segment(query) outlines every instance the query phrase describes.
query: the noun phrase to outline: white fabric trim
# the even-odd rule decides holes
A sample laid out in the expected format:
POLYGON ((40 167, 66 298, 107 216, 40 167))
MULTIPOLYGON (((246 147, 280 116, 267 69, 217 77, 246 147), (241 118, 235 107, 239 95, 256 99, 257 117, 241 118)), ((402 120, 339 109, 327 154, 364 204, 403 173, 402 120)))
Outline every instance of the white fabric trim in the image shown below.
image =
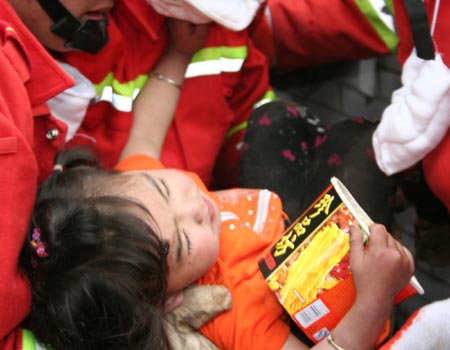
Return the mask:
POLYGON ((440 0, 436 0, 434 9, 433 16, 432 20, 431 27, 430 31, 432 36, 434 35, 436 23, 437 23, 437 18, 439 10, 440 4, 440 0))
POLYGON ((93 84, 76 68, 66 63, 58 62, 65 72, 71 76, 75 80, 76 84, 70 88, 65 90, 46 102, 53 116, 67 125, 67 132, 65 140, 66 142, 72 139, 82 123, 86 114, 87 108, 94 98, 96 93, 93 84))
POLYGON ((264 0, 146 0, 157 12, 168 17, 176 18, 198 24, 205 23, 212 21, 216 22, 232 30, 237 31, 243 30, 250 24, 264 0))
POLYGON ((50 350, 47 348, 42 344, 36 341, 35 346, 35 350, 50 350))
POLYGON ((254 104, 253 109, 256 109, 270 102, 273 102, 273 99, 269 98, 265 98, 261 100, 254 104))
POLYGON ((199 11, 195 8, 191 6, 186 2, 182 0, 146 0, 154 9, 154 10, 160 14, 170 18, 175 18, 186 21, 196 24, 203 24, 211 22, 211 19, 199 11))
POLYGON ((138 95, 140 89, 135 89, 133 93, 133 97, 124 96, 119 94, 116 94, 113 90, 111 86, 105 86, 102 91, 100 95, 96 97, 95 102, 105 101, 111 103, 114 107, 116 109, 123 112, 131 112, 132 110, 134 98, 138 95))
POLYGON ((222 57, 216 60, 210 60, 198 62, 190 63, 187 68, 185 75, 185 78, 189 78, 210 75, 217 75, 223 72, 239 72, 243 65, 245 59, 230 59, 222 57))
POLYGON ((231 212, 225 212, 225 211, 220 213, 221 217, 221 222, 224 222, 230 220, 237 220, 240 218, 237 215, 231 212))
POLYGON ((379 17, 383 22, 391 31, 395 33, 396 32, 395 25, 394 16, 384 12, 383 10, 386 5, 384 0, 368 0, 371 5, 373 8, 377 13, 379 17))
POLYGON ((450 344, 450 327, 448 327, 450 316, 450 298, 438 301, 436 301, 421 308, 413 318, 408 319, 405 326, 401 327, 393 337, 397 338, 390 347, 383 346, 382 350, 435 350, 448 349, 448 344, 450 344))
POLYGON ((253 229, 256 233, 260 234, 263 231, 265 223, 266 222, 269 210, 269 205, 272 192, 270 192, 270 191, 265 189, 260 191, 258 200, 258 204, 256 216, 254 226, 253 224, 253 229))
POLYGON ((214 21, 230 29, 237 31, 244 29, 250 24, 264 0, 228 0, 224 1, 216 0, 186 0, 189 4, 214 21))
POLYGON ((393 93, 391 103, 384 111, 380 123, 372 138, 377 163, 382 171, 390 175, 406 169, 420 161, 425 155, 435 148, 445 135, 450 125, 450 69, 443 63, 441 55, 437 54, 435 60, 423 60, 417 57, 414 50, 405 63, 402 72, 402 87, 393 93))

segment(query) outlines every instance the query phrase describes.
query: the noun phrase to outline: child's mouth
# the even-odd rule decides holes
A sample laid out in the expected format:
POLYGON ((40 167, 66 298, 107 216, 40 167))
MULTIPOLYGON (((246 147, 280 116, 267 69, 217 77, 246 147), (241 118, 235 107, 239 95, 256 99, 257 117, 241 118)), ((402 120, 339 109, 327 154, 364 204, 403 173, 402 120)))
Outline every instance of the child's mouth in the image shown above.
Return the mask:
POLYGON ((105 19, 106 17, 107 12, 105 11, 94 11, 90 12, 87 12, 85 15, 86 19, 88 20, 101 21, 105 19))

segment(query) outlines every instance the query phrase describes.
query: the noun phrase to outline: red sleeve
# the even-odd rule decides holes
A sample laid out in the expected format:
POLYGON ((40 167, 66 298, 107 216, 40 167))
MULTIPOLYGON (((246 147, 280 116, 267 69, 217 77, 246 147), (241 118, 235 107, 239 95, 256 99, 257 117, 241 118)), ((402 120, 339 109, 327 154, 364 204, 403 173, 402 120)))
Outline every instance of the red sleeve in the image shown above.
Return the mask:
POLYGON ((24 343, 23 338, 23 332, 21 328, 16 328, 4 338, 0 341, 0 349, 3 350, 27 350, 29 349, 24 349, 23 344, 24 343))
POLYGON ((15 31, 6 23, 0 20, 0 170, 0 243, 0 349, 15 349, 7 347, 15 341, 15 328, 28 314, 31 302, 31 296, 29 284, 24 274, 18 266, 20 253, 26 234, 37 188, 37 181, 38 173, 37 162, 33 153, 33 118, 31 108, 30 99, 24 86, 24 80, 29 79, 29 61, 15 31))
POLYGON ((282 70, 289 70, 319 64, 347 60, 354 60, 382 55, 390 53, 389 49, 377 33, 368 20, 353 1, 331 0, 270 0, 269 5, 272 22, 277 65, 282 70))
POLYGON ((160 169, 164 168, 163 164, 158 160, 149 156, 142 154, 137 154, 125 158, 118 162, 114 169, 125 171, 148 170, 160 169))

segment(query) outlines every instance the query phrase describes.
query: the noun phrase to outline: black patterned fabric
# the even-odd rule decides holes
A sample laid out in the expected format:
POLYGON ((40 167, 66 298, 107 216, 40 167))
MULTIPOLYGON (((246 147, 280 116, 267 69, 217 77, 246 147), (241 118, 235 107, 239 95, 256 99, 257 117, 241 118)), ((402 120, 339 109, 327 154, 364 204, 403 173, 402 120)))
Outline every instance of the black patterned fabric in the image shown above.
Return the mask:
POLYGON ((266 188, 279 194, 283 201, 285 210, 291 219, 295 219, 329 184, 332 176, 338 177, 348 188, 374 221, 390 226, 394 210, 395 181, 393 177, 388 177, 380 171, 375 161, 370 139, 377 124, 361 118, 356 118, 339 122, 328 129, 323 126, 319 118, 313 115, 304 107, 291 102, 278 101, 264 105, 256 110, 250 118, 244 140, 240 164, 239 187, 266 188))

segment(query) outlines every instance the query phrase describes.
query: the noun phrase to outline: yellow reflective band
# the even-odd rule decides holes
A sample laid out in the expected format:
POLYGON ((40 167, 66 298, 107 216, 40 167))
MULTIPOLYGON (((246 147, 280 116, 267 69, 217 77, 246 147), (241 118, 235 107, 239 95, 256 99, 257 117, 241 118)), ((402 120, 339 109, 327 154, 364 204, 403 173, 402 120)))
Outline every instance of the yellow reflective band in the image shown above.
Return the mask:
MULTIPOLYGON (((236 72, 240 71, 248 54, 248 50, 246 46, 232 47, 221 46, 219 47, 211 47, 202 49, 195 53, 187 69, 185 76, 187 78, 210 75, 217 75, 223 72, 236 72)), ((94 85, 96 92, 95 102, 105 101, 111 103, 115 109, 125 112, 131 112, 134 99, 144 85, 148 78, 148 74, 142 74, 135 79, 127 82, 122 83, 117 80, 111 71, 100 83, 94 85)))
POLYGON ((226 139, 228 139, 238 132, 242 130, 246 129, 247 125, 248 125, 248 121, 245 121, 235 126, 227 132, 226 139))
POLYGON ((105 101, 111 103, 115 109, 125 112, 131 112, 133 103, 133 101, 138 94, 140 90, 148 79, 148 75, 144 74, 131 81, 125 83, 121 83, 115 79, 113 73, 109 73, 102 82, 98 84, 94 84, 96 91, 96 95, 95 102, 105 101))
POLYGON ((22 329, 22 349, 25 350, 37 350, 36 343, 36 339, 33 333, 30 331, 26 329, 22 329))
POLYGON ((248 50, 246 46, 231 47, 225 46, 220 46, 218 47, 210 47, 201 49, 194 54, 191 61, 193 63, 197 62, 213 60, 217 60, 221 58, 232 59, 243 59, 247 58, 248 50))
POLYGON ((261 99, 256 102, 253 107, 255 109, 265 104, 276 100, 276 95, 274 91, 272 90, 268 90, 261 99))
POLYGON ((103 81, 98 84, 93 84, 96 90, 97 96, 100 95, 104 88, 107 86, 111 87, 113 91, 117 94, 128 97, 134 97, 136 89, 140 90, 147 80, 149 75, 143 74, 139 76, 135 79, 124 83, 120 83, 119 81, 115 79, 113 73, 108 73, 108 74, 103 80, 103 81))
POLYGON ((356 5, 358 6, 360 10, 372 25, 375 30, 388 48, 391 53, 395 53, 397 50, 399 40, 395 30, 394 21, 393 16, 383 12, 383 9, 386 5, 392 12, 392 0, 355 0, 356 5))

